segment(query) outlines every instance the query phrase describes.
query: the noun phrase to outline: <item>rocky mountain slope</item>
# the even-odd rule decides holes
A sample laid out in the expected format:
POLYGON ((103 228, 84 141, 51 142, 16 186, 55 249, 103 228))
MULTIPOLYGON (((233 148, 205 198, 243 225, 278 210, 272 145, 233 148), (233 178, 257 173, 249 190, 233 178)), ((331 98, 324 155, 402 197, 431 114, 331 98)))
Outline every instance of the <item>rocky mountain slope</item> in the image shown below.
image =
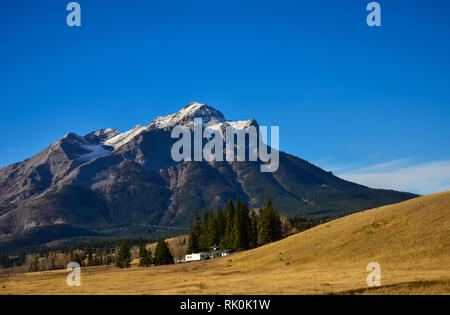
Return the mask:
POLYGON ((138 126, 122 134, 113 128, 95 131, 85 136, 70 133, 29 159, 0 169, 0 244, 10 243, 18 239, 23 243, 38 232, 42 243, 64 238, 64 229, 69 230, 68 236, 100 234, 116 235, 125 229, 132 234, 136 225, 153 225, 179 227, 189 226, 195 209, 205 210, 239 197, 248 202, 253 209, 263 205, 266 196, 270 196, 278 206, 281 213, 286 216, 339 217, 362 210, 398 202, 412 198, 414 194, 372 189, 343 180, 297 157, 280 151, 279 169, 273 173, 260 173, 261 161, 250 162, 175 162, 171 156, 171 148, 177 139, 171 139, 171 131, 175 126, 182 125, 192 128, 193 118, 202 118, 207 128, 218 130, 230 126, 239 130, 258 123, 253 119, 236 122, 227 121, 221 112, 204 104, 192 103, 172 115, 157 118, 147 126, 138 126), (56 225, 59 233, 53 233, 56 225))

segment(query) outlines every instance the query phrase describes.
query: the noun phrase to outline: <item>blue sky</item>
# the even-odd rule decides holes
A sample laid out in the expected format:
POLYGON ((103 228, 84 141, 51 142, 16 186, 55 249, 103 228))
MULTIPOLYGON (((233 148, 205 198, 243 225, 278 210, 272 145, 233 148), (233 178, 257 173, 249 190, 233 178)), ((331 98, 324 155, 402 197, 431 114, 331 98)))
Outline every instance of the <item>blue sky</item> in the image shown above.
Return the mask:
POLYGON ((450 1, 400 0, 379 1, 382 9, 382 28, 369 28, 366 23, 368 0, 344 1, 191 0, 151 1, 79 0, 82 11, 82 28, 71 28, 66 25, 67 0, 6 0, 0 2, 0 167, 22 160, 36 153, 68 132, 85 134, 92 130, 110 127, 125 131, 138 124, 147 124, 157 116, 174 112, 191 101, 203 102, 220 109, 230 121, 255 118, 263 125, 280 125, 280 145, 283 150, 301 157, 341 176, 370 186, 412 191, 423 194, 450 189, 450 40, 450 1))

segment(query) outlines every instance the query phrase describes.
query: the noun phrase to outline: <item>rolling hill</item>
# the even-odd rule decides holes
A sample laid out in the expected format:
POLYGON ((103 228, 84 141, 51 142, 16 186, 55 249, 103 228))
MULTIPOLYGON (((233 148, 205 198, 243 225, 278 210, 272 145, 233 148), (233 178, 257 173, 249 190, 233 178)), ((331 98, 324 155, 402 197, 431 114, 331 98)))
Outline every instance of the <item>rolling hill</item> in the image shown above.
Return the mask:
POLYGON ((0 293, 50 294, 55 293, 82 294, 258 294, 424 294, 450 294, 450 192, 444 192, 354 214, 325 224, 269 245, 221 259, 204 262, 152 268, 133 268, 129 270, 119 270, 112 267, 87 268, 83 271, 82 286, 78 288, 68 288, 63 281, 67 272, 61 271, 20 275, 1 280, 3 286, 0 293), (367 289, 366 282, 367 272, 366 267, 369 262, 378 262, 381 266, 382 287, 367 289))

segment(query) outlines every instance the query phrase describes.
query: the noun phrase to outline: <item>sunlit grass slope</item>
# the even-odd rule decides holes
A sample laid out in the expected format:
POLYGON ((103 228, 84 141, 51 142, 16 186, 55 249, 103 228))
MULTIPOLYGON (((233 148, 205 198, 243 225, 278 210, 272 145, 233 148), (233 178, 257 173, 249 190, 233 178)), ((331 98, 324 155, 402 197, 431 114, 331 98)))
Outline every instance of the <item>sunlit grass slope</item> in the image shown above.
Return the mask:
POLYGON ((113 267, 100 267, 84 269, 82 275, 82 287, 70 288, 64 283, 67 272, 61 271, 22 275, 0 279, 0 294, 50 294, 54 293, 75 294, 331 294, 450 294, 450 191, 411 200, 398 204, 379 208, 352 215, 323 225, 275 243, 225 258, 206 262, 154 268, 133 268, 129 270, 119 270, 113 267), (371 262, 378 262, 381 266, 382 288, 368 289, 366 283, 366 265, 371 262))

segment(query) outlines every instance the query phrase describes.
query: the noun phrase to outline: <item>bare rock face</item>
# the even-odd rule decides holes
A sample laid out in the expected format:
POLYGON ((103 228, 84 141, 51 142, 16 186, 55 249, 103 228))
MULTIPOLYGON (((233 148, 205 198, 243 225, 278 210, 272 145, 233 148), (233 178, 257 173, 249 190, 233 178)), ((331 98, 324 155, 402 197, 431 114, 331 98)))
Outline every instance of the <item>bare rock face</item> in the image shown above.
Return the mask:
POLYGON ((221 112, 204 104, 191 103, 175 114, 157 118, 147 126, 138 126, 122 134, 115 129, 101 129, 82 136, 70 133, 29 159, 0 169, 0 252, 2 242, 11 242, 19 238, 34 237, 36 231, 49 231, 45 242, 63 238, 100 233, 138 224, 159 225, 175 227, 186 227, 192 223, 194 210, 215 209, 217 205, 224 204, 230 199, 241 198, 255 208, 262 206, 267 195, 272 198, 284 216, 338 217, 369 208, 402 201, 416 196, 408 193, 372 189, 345 181, 297 157, 281 152, 279 169, 274 173, 260 173, 261 162, 174 162, 171 156, 171 149, 176 139, 171 139, 171 129, 180 124, 192 128, 194 118, 201 118, 208 128, 223 130, 228 126, 239 129, 252 125, 259 127, 254 119, 236 122, 227 121, 221 112))
POLYGON ((86 140, 92 143, 102 143, 118 135, 119 133, 117 129, 112 129, 108 128, 106 129, 101 129, 90 133, 84 137, 86 140))

